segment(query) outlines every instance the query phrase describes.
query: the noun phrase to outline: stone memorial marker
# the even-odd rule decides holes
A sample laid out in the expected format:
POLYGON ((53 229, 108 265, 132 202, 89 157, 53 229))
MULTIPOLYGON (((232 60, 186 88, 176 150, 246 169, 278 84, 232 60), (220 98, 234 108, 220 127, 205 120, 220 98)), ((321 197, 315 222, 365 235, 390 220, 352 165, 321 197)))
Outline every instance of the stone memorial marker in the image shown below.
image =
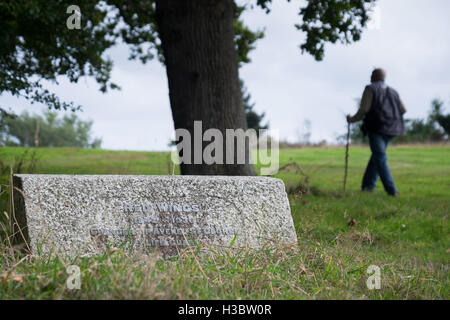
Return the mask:
POLYGON ((174 255, 180 249, 190 245, 205 243, 215 246, 226 246, 260 248, 267 243, 296 244, 297 239, 283 182, 279 179, 264 177, 194 176, 153 176, 149 175, 131 176, 109 175, 33 175, 22 174, 14 176, 14 186, 21 191, 16 191, 14 195, 16 219, 31 250, 35 252, 39 246, 43 252, 55 251, 71 254, 89 255, 100 253, 108 246, 146 249, 151 247, 166 256, 174 255))

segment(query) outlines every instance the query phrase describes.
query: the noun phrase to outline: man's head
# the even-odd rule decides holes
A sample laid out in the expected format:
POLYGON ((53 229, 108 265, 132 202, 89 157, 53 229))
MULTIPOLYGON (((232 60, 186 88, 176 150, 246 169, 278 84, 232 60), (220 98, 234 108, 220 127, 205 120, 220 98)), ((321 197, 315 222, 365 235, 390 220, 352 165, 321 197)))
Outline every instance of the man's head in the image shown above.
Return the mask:
POLYGON ((386 73, 383 69, 379 68, 375 68, 377 69, 374 69, 371 75, 371 82, 384 81, 386 77, 386 73))

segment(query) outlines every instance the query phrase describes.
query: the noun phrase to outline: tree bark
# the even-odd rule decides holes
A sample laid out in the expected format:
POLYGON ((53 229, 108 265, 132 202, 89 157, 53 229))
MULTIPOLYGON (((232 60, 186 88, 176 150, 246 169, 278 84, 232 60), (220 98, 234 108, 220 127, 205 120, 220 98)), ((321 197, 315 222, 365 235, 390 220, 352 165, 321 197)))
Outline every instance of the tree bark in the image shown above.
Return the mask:
MULTIPOLYGON (((233 24, 235 5, 233 0, 156 0, 156 14, 159 36, 161 40, 168 79, 170 102, 175 129, 183 128, 189 130, 193 142, 194 132, 194 121, 202 121, 203 132, 210 128, 216 128, 222 132, 225 146, 226 142, 225 129, 247 129, 246 121, 239 84, 238 69, 238 57, 235 49, 233 24)), ((256 175, 253 165, 247 160, 245 164, 180 164, 181 173, 185 175, 256 175)), ((194 154, 194 145, 192 142, 191 151, 192 159, 194 154)), ((209 142, 203 142, 202 151, 209 142)))

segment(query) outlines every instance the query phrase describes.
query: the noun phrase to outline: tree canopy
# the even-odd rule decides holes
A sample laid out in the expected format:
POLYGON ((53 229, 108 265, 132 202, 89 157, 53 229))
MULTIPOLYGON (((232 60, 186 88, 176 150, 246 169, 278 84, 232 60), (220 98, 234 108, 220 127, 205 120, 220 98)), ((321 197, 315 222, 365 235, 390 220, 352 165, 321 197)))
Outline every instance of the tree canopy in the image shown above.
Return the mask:
MULTIPOLYGON (((69 16, 65 10, 72 4, 68 1, 54 0, 41 1, 37 0, 0 0, 0 93, 8 92, 14 96, 23 96, 32 103, 37 102, 42 103, 53 109, 77 109, 81 107, 72 102, 60 101, 56 95, 43 87, 43 80, 57 82, 58 76, 66 76, 72 82, 76 82, 81 78, 87 76, 95 78, 102 92, 120 87, 111 81, 111 72, 113 63, 106 54, 107 49, 118 43, 126 43, 130 50, 130 59, 138 59, 144 63, 156 57, 164 64, 164 60, 156 16, 155 0, 107 0, 101 1, 81 0, 76 2, 81 12, 81 28, 71 30, 66 27, 66 22, 69 16)), ((323 60, 326 42, 335 43, 339 41, 347 44, 360 39, 362 30, 366 26, 371 8, 376 0, 307 0, 305 6, 299 9, 299 21, 294 27, 306 34, 306 41, 300 45, 301 51, 311 54, 317 60, 323 60)), ((246 63, 250 61, 248 54, 255 46, 255 42, 263 36, 263 31, 251 31, 241 19, 241 14, 248 6, 235 6, 235 44, 240 63, 246 63)), ((271 0, 257 0, 255 5, 270 13, 271 0)))
POLYGON ((247 123, 247 127, 256 130, 257 135, 259 136, 259 129, 268 129, 269 127, 268 123, 262 125, 262 122, 265 116, 265 113, 258 114, 254 109, 255 103, 251 103, 251 95, 248 91, 242 80, 241 79, 240 84, 243 104, 247 123))

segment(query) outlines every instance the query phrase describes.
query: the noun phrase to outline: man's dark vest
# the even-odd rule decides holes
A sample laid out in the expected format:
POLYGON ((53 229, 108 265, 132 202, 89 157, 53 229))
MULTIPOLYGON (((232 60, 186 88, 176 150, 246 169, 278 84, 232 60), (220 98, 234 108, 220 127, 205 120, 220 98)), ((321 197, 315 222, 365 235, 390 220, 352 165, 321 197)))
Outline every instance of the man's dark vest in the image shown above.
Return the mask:
POLYGON ((371 107, 364 119, 362 129, 364 134, 373 133, 380 133, 392 136, 397 136, 404 135, 405 133, 402 111, 400 106, 401 104, 398 93, 392 88, 385 85, 383 81, 379 81, 367 86, 372 92, 372 102, 371 107))

